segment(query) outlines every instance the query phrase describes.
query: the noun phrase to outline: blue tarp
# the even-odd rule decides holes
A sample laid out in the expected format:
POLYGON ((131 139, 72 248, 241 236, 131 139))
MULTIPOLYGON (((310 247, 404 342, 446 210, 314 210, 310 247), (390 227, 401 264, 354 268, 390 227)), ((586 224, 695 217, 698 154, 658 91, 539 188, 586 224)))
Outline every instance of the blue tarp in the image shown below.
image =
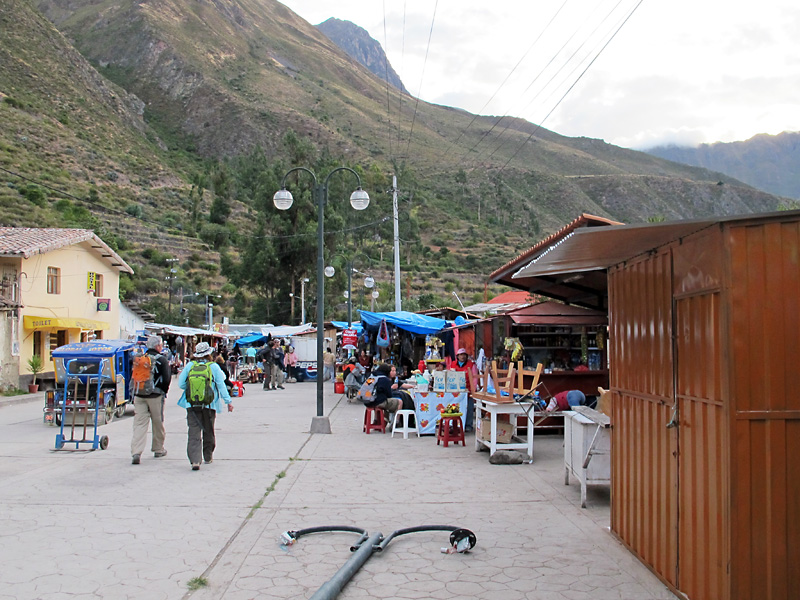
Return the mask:
POLYGON ((239 346, 262 345, 266 342, 268 336, 261 334, 254 334, 248 336, 237 339, 234 343, 234 346, 239 346))
POLYGON ((405 311, 384 312, 380 313, 361 310, 360 313, 362 322, 366 324, 368 328, 373 330, 377 328, 384 318, 388 323, 406 331, 417 334, 426 335, 431 335, 439 332, 447 325, 444 319, 435 318, 405 311))
MULTIPOLYGON (((330 321, 337 329, 346 329, 348 325, 346 321, 330 321)), ((363 329, 362 324, 357 321, 352 321, 351 328, 355 329, 357 333, 361 333, 363 329)))

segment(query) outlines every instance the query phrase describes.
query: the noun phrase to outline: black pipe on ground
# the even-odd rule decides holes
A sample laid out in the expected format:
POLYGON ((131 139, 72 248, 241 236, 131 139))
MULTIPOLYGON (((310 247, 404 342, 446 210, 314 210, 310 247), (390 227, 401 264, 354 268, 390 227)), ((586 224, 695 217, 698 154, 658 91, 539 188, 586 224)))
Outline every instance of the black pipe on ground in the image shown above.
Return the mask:
POLYGON ((360 538, 350 549, 353 553, 348 560, 331 579, 320 587, 310 600, 331 600, 336 598, 343 588, 374 552, 382 552, 395 537, 411 533, 429 531, 451 531, 450 541, 451 547, 461 552, 465 552, 475 546, 476 540, 475 534, 466 529, 441 525, 426 525, 401 529, 394 531, 386 538, 379 532, 370 536, 364 529, 350 526, 322 526, 293 531, 288 531, 282 534, 281 539, 283 544, 288 545, 293 544, 299 537, 313 533, 330 532, 351 532, 360 534, 360 538))

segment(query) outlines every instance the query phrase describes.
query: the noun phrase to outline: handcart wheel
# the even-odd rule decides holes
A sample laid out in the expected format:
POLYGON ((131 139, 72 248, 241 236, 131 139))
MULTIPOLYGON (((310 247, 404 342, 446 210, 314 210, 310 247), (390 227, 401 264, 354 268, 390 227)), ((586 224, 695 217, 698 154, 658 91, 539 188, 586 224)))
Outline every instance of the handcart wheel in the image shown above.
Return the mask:
POLYGON ((117 407, 115 412, 115 416, 118 418, 122 418, 124 415, 126 410, 126 406, 124 404, 117 407))
POLYGON ((109 442, 109 437, 104 435, 100 437, 99 443, 100 449, 103 450, 107 449, 109 442))
POLYGON ((107 424, 112 422, 116 412, 113 406, 111 406, 107 405, 105 409, 105 423, 107 424))

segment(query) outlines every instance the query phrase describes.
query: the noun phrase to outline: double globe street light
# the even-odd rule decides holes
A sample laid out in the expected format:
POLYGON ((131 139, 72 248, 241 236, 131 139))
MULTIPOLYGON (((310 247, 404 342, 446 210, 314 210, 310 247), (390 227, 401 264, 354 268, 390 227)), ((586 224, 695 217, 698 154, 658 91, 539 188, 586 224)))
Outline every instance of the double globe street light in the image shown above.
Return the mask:
POLYGON ((286 178, 295 171, 303 171, 311 175, 314 182, 313 195, 317 208, 317 240, 318 244, 317 269, 317 385, 317 414, 312 420, 311 433, 331 433, 329 417, 324 416, 323 394, 324 390, 322 373, 324 346, 324 230, 324 206, 328 200, 328 182, 333 174, 340 171, 348 171, 355 175, 358 182, 358 188, 350 195, 350 204, 356 210, 363 210, 368 207, 370 200, 368 193, 362 189, 360 177, 357 172, 348 167, 337 167, 328 174, 320 185, 315 173, 306 167, 296 167, 286 172, 282 179, 281 188, 273 195, 273 201, 276 208, 280 210, 287 210, 293 205, 293 196, 286 188, 286 178))

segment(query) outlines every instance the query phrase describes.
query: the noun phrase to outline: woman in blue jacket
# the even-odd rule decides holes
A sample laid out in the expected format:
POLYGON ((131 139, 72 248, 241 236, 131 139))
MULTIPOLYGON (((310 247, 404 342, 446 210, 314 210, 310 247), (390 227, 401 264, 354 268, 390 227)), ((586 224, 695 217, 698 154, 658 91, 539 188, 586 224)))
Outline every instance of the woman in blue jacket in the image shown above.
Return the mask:
POLYGON ((222 412, 222 403, 228 404, 228 412, 233 410, 232 400, 225 385, 225 376, 218 364, 210 361, 212 350, 208 343, 202 342, 195 347, 194 359, 188 363, 180 373, 179 386, 183 391, 177 405, 187 409, 188 438, 187 453, 193 470, 199 470, 202 458, 207 463, 212 463, 215 447, 215 437, 214 426, 216 414, 222 412), (201 378, 205 378, 213 396, 207 400, 187 398, 187 391, 191 391, 190 377, 195 379, 195 385, 203 384, 201 378), (194 366, 210 366, 210 380, 197 369, 192 373, 194 366))

